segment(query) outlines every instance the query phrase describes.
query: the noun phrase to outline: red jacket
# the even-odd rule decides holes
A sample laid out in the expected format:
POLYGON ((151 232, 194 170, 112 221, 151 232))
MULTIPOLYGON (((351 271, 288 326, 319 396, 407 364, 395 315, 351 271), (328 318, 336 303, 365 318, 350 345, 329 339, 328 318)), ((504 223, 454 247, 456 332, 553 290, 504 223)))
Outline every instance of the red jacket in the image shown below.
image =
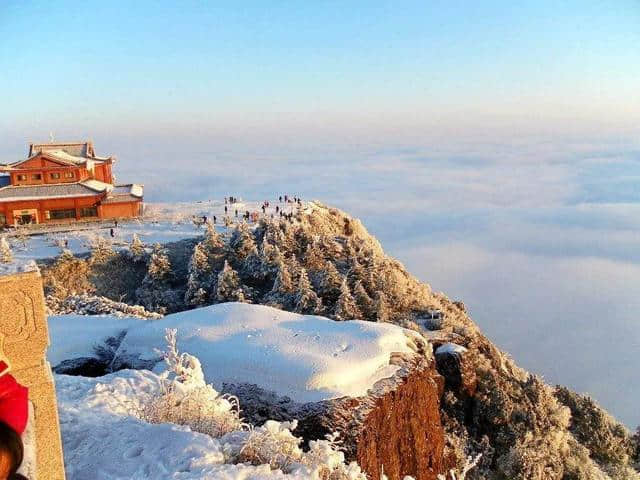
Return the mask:
POLYGON ((8 425, 21 435, 24 431, 28 420, 28 389, 17 382, 13 376, 8 373, 4 373, 8 367, 5 362, 0 361, 0 420, 8 425))

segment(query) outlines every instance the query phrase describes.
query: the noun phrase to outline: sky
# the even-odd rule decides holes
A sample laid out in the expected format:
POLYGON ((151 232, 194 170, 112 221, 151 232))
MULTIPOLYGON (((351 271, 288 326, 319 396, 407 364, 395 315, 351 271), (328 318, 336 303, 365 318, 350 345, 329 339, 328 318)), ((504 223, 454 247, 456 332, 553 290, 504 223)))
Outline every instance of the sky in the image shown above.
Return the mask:
POLYGON ((288 192, 334 204, 360 217, 387 249, 421 279, 465 304, 483 330, 525 368, 592 396, 632 428, 640 422, 634 399, 639 398, 640 301, 640 4, 635 0, 532 1, 256 2, 4 1, 0 3, 0 163, 24 158, 29 141, 93 138, 98 154, 116 154, 118 179, 145 183, 147 201, 190 201, 234 195, 257 200, 288 192))

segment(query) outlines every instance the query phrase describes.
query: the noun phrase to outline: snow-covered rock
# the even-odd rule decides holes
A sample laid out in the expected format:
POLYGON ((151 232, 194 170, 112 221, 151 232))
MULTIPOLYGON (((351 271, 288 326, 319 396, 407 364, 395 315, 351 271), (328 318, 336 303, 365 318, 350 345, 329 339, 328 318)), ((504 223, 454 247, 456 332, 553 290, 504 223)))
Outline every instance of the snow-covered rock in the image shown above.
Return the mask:
POLYGON ((177 328, 178 348, 197 356, 202 363, 206 380, 220 389, 223 383, 255 384, 302 403, 326 400, 346 396, 355 397, 363 395, 379 380, 392 376, 400 368, 390 362, 394 353, 414 354, 416 333, 388 324, 382 324, 360 321, 336 322, 323 317, 300 315, 265 306, 239 303, 224 303, 171 315, 159 320, 134 324, 128 331, 117 352, 115 363, 122 362, 133 365, 138 361, 145 363, 158 358, 157 349, 163 348, 165 328, 177 328))

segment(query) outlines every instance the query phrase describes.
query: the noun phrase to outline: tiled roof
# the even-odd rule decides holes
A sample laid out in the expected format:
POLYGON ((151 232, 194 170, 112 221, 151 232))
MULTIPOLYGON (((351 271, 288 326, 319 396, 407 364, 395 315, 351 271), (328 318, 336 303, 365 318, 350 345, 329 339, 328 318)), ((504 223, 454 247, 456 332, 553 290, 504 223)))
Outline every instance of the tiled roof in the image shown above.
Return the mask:
POLYGON ((117 185, 110 192, 105 199, 102 200, 102 203, 114 203, 136 201, 142 200, 143 194, 143 186, 138 184, 129 184, 125 185, 117 185))
POLYGON ((86 196, 96 196, 102 192, 81 183, 70 183, 68 184, 60 184, 17 186, 8 186, 0 189, 0 202, 14 201, 19 200, 35 200, 47 198, 64 198, 86 196))
POLYGON ((95 156, 95 154, 92 142, 64 142, 60 143, 39 143, 30 144, 29 157, 30 157, 39 152, 58 151, 63 151, 70 155, 77 157, 89 158, 95 156))

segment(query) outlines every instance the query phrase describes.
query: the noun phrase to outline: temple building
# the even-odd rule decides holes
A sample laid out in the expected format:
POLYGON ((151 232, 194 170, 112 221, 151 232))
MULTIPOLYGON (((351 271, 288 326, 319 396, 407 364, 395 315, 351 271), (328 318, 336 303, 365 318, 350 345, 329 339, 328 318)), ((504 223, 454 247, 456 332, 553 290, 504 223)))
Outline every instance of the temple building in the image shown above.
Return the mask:
POLYGON ((0 164, 0 226, 51 223, 66 223, 70 222, 138 217, 142 214, 143 186, 138 184, 116 185, 112 171, 115 160, 114 156, 104 157, 96 156, 92 141, 77 143, 56 143, 30 144, 27 158, 10 164, 0 164))

